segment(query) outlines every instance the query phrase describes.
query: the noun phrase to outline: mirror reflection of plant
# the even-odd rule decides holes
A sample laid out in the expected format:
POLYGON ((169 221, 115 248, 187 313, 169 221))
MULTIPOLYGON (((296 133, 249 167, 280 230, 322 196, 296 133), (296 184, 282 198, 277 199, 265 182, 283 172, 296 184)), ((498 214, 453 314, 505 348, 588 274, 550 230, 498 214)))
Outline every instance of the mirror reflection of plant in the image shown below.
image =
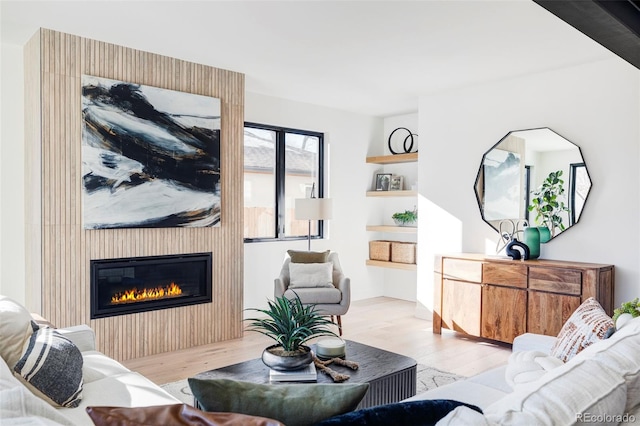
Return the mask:
POLYGON ((528 208, 530 212, 535 210, 536 214, 535 221, 540 224, 549 228, 552 237, 554 235, 557 227, 563 232, 566 228, 563 222, 562 213, 570 211, 566 204, 558 198, 565 193, 564 185, 564 181, 561 177, 564 171, 560 170, 550 173, 540 186, 536 190, 532 192, 533 197, 528 208))
POLYGON ((248 310, 259 312, 266 315, 266 318, 248 318, 244 321, 250 321, 247 331, 255 331, 265 335, 277 342, 286 352, 295 352, 307 341, 318 336, 338 336, 332 331, 328 327, 334 323, 316 311, 316 304, 303 305, 298 296, 292 299, 283 296, 272 301, 268 300, 268 309, 249 308, 248 310))

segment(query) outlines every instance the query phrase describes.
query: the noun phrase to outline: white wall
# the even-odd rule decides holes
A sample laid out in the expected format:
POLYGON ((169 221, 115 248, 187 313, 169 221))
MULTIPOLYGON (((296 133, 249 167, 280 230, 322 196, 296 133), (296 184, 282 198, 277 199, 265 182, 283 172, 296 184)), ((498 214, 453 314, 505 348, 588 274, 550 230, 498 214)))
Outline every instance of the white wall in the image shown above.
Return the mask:
POLYGON ((0 125, 0 288, 0 294, 8 296, 24 304, 26 303, 25 276, 25 221, 24 198, 24 170, 25 164, 23 119, 24 115, 23 76, 23 56, 21 47, 2 43, 1 60, 0 89, 1 96, 0 125))
POLYGON ((473 190, 474 181, 483 153, 510 131, 530 128, 549 127, 581 147, 593 184, 587 203, 577 225, 541 248, 541 258, 615 264, 615 305, 640 296, 640 229, 639 225, 640 171, 640 71, 618 58, 429 96, 421 97, 419 104, 420 135, 422 140, 419 164, 419 189, 421 194, 419 236, 420 254, 418 299, 425 308, 432 307, 433 279, 433 254, 454 251, 492 253, 498 234, 482 221, 473 190))
MULTIPOLYGON (((328 221, 328 239, 311 241, 311 249, 315 251, 329 249, 339 253, 342 266, 346 274, 351 279, 352 299, 356 300, 384 295, 384 277, 382 269, 365 266, 365 261, 368 256, 368 238, 365 226, 372 212, 368 209, 365 194, 370 185, 370 174, 365 162, 370 145, 383 146, 383 119, 367 116, 255 94, 247 92, 245 100, 245 121, 322 132, 325 136, 329 178, 327 196, 333 199, 333 219, 328 221)), ((307 250, 307 240, 302 241, 250 243, 245 243, 245 308, 266 306, 266 299, 273 299, 273 279, 278 276, 287 249, 307 250)))

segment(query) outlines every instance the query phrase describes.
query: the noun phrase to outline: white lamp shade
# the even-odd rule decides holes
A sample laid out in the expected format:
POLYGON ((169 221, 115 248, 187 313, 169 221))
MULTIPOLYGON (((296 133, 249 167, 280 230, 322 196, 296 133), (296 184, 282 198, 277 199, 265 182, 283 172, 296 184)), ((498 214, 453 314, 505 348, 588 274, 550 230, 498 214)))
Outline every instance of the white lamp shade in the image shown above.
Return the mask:
POLYGON ((302 198, 300 199, 295 199, 295 219, 300 220, 322 220, 331 219, 332 207, 332 200, 327 198, 302 198))

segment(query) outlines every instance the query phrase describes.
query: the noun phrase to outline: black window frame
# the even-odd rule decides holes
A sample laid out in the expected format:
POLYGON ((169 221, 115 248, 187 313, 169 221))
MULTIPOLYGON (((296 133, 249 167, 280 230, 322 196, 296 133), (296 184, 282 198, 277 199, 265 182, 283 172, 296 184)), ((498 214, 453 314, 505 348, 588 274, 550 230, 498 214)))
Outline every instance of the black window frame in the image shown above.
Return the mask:
MULTIPOLYGON (((275 237, 266 237, 244 238, 245 243, 280 241, 286 241, 307 240, 309 235, 293 236, 287 236, 284 234, 285 230, 285 182, 286 174, 285 153, 286 149, 285 144, 287 133, 318 137, 318 181, 315 187, 315 197, 322 198, 325 192, 325 164, 324 154, 325 150, 324 137, 324 133, 315 131, 311 131, 284 127, 253 122, 245 122, 243 128, 252 128, 271 131, 276 133, 275 164, 275 227, 274 231, 275 237)), ((311 235, 311 239, 323 239, 325 231, 324 220, 318 220, 317 229, 317 233, 311 235)))

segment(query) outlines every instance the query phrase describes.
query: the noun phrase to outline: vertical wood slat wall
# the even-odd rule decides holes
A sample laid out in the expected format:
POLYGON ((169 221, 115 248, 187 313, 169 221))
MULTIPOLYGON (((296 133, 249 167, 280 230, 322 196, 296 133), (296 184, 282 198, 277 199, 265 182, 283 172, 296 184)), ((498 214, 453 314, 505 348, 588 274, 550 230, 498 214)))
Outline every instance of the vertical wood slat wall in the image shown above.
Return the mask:
POLYGON ((243 165, 244 75, 233 72, 45 29, 40 29, 25 47, 26 168, 27 230, 27 261, 28 295, 33 293, 34 299, 30 306, 59 327, 88 323, 96 332, 98 349, 116 359, 123 360, 240 337, 242 333, 243 271, 243 165), (90 230, 82 229, 81 74, 91 75, 221 98, 221 227, 90 230), (212 251, 212 303, 90 320, 90 260, 212 251))

